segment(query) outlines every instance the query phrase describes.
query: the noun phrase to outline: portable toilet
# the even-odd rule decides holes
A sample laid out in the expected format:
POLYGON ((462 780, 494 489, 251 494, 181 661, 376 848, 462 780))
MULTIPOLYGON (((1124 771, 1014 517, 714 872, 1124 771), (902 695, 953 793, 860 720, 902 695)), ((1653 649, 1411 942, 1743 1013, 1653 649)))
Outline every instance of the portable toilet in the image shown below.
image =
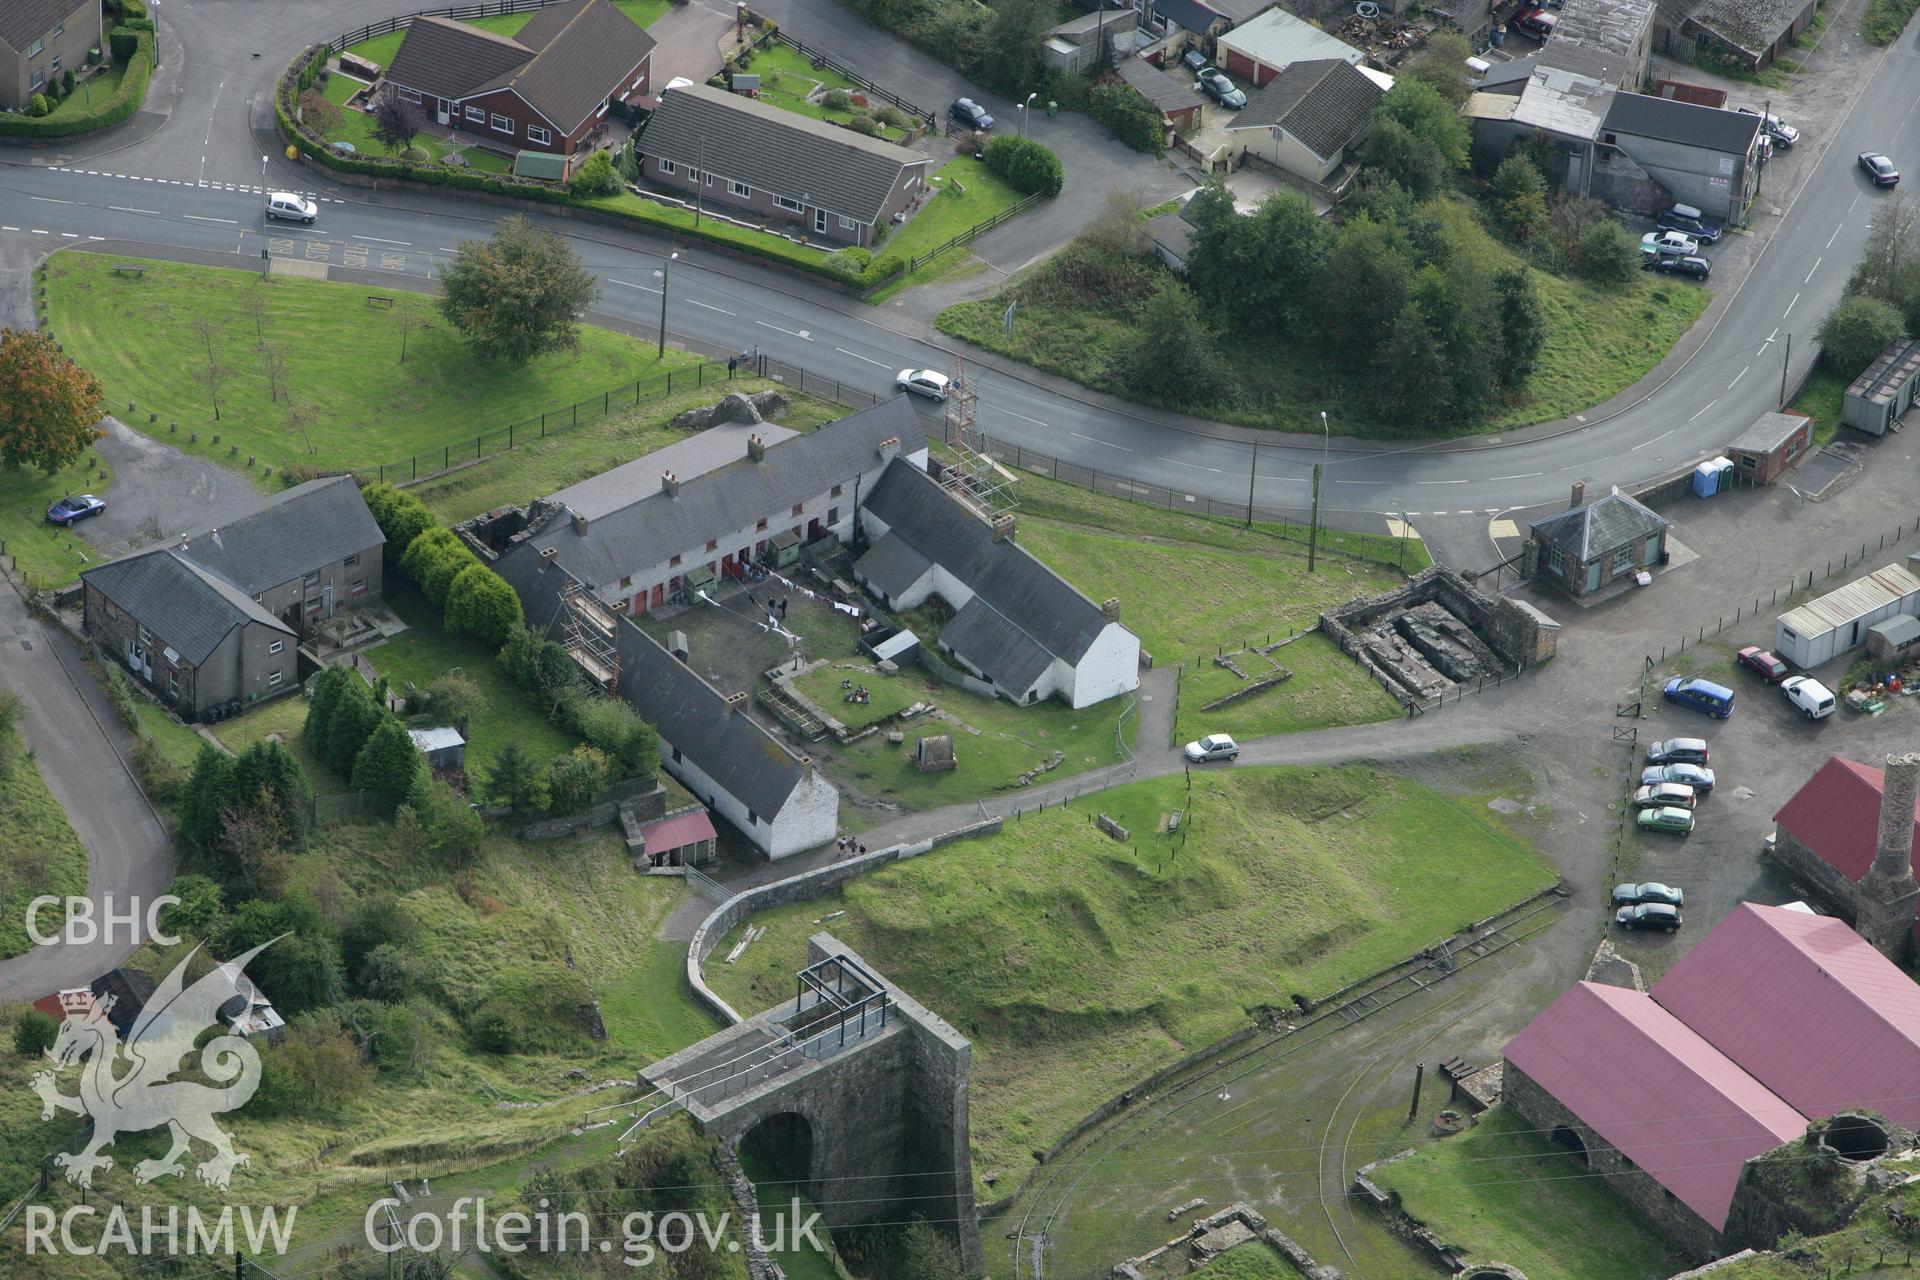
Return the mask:
POLYGON ((1699 464, 1694 470, 1691 485, 1694 496, 1707 497, 1713 496, 1717 491, 1718 475, 1711 461, 1699 464))

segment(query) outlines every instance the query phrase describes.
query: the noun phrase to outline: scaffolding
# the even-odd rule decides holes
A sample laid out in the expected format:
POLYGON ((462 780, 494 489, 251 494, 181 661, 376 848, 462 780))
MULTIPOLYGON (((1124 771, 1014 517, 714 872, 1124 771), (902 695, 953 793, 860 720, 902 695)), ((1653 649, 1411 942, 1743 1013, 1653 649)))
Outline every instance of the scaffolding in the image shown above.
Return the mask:
POLYGON ((616 692, 619 673, 619 661, 615 639, 616 618, 613 613, 580 582, 571 580, 563 591, 562 604, 566 620, 564 648, 595 685, 610 694, 616 692))
POLYGON ((956 355, 946 405, 947 439, 957 459, 943 476, 943 484, 948 490, 990 522, 1001 516, 1011 514, 1016 504, 1013 489, 1013 477, 983 449, 976 447, 975 417, 977 396, 974 382, 966 376, 964 356, 956 355))

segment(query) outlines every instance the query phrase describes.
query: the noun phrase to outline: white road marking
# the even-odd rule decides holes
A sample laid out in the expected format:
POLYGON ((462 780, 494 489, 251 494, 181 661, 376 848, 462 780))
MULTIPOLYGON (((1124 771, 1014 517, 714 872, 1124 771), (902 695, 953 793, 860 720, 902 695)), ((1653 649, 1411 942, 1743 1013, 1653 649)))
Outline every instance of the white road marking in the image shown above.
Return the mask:
POLYGON ((1370 484, 1375 482, 1368 480, 1356 480, 1336 479, 1332 483, 1353 485, 1362 484, 1370 484))
POLYGON ((1809 272, 1802 284, 1809 283, 1824 259, 1821 257, 1816 259, 1815 263, 1809 272))
POLYGON ((1750 365, 1743 368, 1727 386, 1730 391, 1744 376, 1746 372, 1750 371, 1750 365))
POLYGON ((834 348, 837 352, 882 368, 888 368, 893 367, 883 362, 861 354, 842 348, 834 348))
POLYGON ((76 203, 69 200, 37 196, 29 196, 30 200, 41 202, 68 205, 76 203))
POLYGON ((1033 424, 1045 427, 1046 423, 1039 420, 997 405, 990 406, 997 411, 1033 424))
POLYGON ((1220 468, 1208 467, 1189 463, 1176 459, 1162 457, 1159 460, 1173 464, 1218 474, 1222 472, 1220 468))
POLYGON ((90 235, 86 237, 89 241, 104 241, 105 238, 97 235, 90 235))
POLYGON ((13 232, 18 232, 21 228, 13 226, 0 226, 0 231, 13 232))
POLYGON ((1097 443, 1129 452, 1134 452, 1129 448, 1077 432, 1069 432, 1074 437, 1094 443, 1097 443))
POLYGON ((659 290, 642 285, 610 278, 607 283, 636 289, 651 293, 658 294, 659 290))
POLYGON ((458 250, 443 246, 436 247, 436 252, 449 253, 449 254, 456 253, 458 250))
POLYGON ((1636 451, 1654 444, 1672 434, 1670 430, 1660 435, 1632 447, 1629 451, 1636 451))
POLYGON ((1470 509, 1458 511, 1454 514, 1461 516, 1472 516, 1476 514, 1476 512, 1470 509))
POLYGON ((66 233, 61 233, 62 238, 80 239, 80 235, 77 233, 66 233))
POLYGON ((381 243, 397 245, 404 247, 410 247, 410 242, 405 242, 377 237, 356 234, 351 238, 381 243))
POLYGON ((812 341, 811 335, 805 331, 789 330, 765 321, 756 321, 756 324, 803 340, 812 341))
POLYGON ((113 211, 126 212, 132 214, 137 214, 153 216, 161 216, 158 211, 130 207, 116 206, 108 207, 113 211))
POLYGON ((44 235, 49 235, 48 231, 40 229, 31 229, 30 234, 46 236, 44 235))
POLYGON ((1830 238, 1825 247, 1831 248, 1844 226, 1844 221, 1836 226, 1836 230, 1830 238))
POLYGON ((726 310, 722 308, 693 299, 686 299, 690 306, 691 305, 717 312, 724 315, 733 316, 735 313, 726 310))
POLYGON ((237 220, 226 218, 196 215, 181 215, 186 219, 220 223, 234 225, 238 225, 237 220))
POLYGON ((1491 480, 1498 481, 1511 480, 1525 478, 1535 478, 1545 473, 1539 472, 1533 472, 1506 476, 1492 477, 1491 480))
POLYGON ((1465 479, 1457 479, 1455 480, 1439 480, 1421 481, 1415 483, 1421 485, 1465 484, 1469 482, 1465 479))
POLYGON ((1717 398, 1701 408, 1697 411, 1686 420, 1689 423, 1696 419, 1712 408, 1714 404, 1717 404, 1717 398))
POLYGON ((1792 310, 1801 295, 1797 292, 1793 300, 1791 300, 1787 309, 1783 314, 1783 321, 1790 316, 1792 310))

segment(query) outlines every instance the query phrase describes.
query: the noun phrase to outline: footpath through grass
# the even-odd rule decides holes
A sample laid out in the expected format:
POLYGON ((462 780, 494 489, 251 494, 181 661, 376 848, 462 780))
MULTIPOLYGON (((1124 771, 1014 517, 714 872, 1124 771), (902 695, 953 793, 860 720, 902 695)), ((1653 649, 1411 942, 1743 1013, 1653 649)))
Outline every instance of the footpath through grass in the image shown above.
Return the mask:
POLYGON ((1182 776, 1132 783, 850 882, 838 894, 752 917, 769 930, 734 966, 721 961, 739 933, 721 941, 706 977, 735 1008, 755 1012, 783 998, 813 930, 829 929, 974 1041, 973 1146, 976 1179, 997 1179, 1001 1195, 1080 1117, 1158 1067, 1235 1031, 1262 1008, 1328 993, 1553 883, 1550 867, 1519 840, 1461 805, 1392 774, 1354 767, 1241 769, 1193 775, 1191 797, 1182 776), (1093 825, 1103 811, 1132 832, 1123 845, 1093 825), (1179 834, 1162 834, 1175 811, 1184 812, 1179 834))
POLYGON ((1384 1189, 1397 1193, 1407 1213, 1465 1252, 1469 1262, 1504 1262, 1519 1268, 1532 1280, 1636 1280, 1673 1274, 1687 1266, 1684 1256, 1607 1186, 1507 1109, 1496 1107, 1467 1133, 1420 1147, 1414 1155, 1379 1168, 1374 1178, 1384 1189))
MULTIPOLYGON (((114 275, 114 264, 139 260, 78 252, 56 254, 46 266, 49 326, 73 358, 102 381, 111 410, 135 402, 128 424, 174 446, 243 470, 250 455, 262 466, 365 467, 452 448, 455 461, 483 433, 620 388, 661 371, 653 344, 583 324, 579 348, 517 365, 478 361, 428 298, 399 292, 391 309, 369 306, 369 287, 151 261, 142 276, 114 275), (216 421, 204 375, 209 363, 197 317, 213 321, 214 365, 226 371, 218 389, 222 416, 216 421), (274 397, 268 369, 273 350, 286 361, 286 389, 308 419, 290 418, 288 402, 274 397), (419 317, 401 361, 400 315, 419 317), (257 327, 248 299, 258 298, 265 307, 257 327)), ((691 365, 695 357, 669 350, 665 366, 691 365)))
POLYGON ((30 946, 25 924, 28 902, 41 895, 64 897, 84 895, 87 888, 87 855, 59 803, 51 795, 25 740, 9 733, 0 744, 0 958, 21 954, 30 946))

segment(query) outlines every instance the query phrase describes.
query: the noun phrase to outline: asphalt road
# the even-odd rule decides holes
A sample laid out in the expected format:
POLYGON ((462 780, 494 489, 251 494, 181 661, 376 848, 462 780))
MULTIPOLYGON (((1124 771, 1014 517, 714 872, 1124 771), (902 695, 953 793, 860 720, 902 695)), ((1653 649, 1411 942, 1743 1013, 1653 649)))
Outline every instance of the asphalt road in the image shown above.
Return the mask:
MULTIPOLYGON (((1445 527, 1448 557, 1464 564, 1493 514, 1564 501, 1571 480, 1599 490, 1670 470, 1725 442, 1778 402, 1788 335, 1795 337, 1787 380, 1796 382, 1816 356, 1809 332, 1838 296, 1883 194, 1868 186, 1853 164, 1859 150, 1882 149, 1909 168, 1920 167, 1920 33, 1909 33, 1895 49, 1863 55, 1865 85, 1850 113, 1827 136, 1805 139, 1800 190, 1768 193, 1785 212, 1738 292, 1717 296, 1690 356, 1626 406, 1487 439, 1399 447, 1333 440, 1322 508, 1334 524, 1380 527, 1385 516, 1404 515, 1430 537, 1445 527)), ((249 11, 201 0, 234 20, 221 46, 189 54, 180 103, 166 127, 133 146, 85 160, 36 156, 0 171, 0 237, 37 239, 46 248, 106 239, 225 252, 254 263, 263 251, 371 271, 430 277, 462 239, 483 236, 499 211, 459 199, 338 187, 276 159, 267 164, 266 186, 317 188, 324 201, 316 228, 263 224, 260 124, 274 57, 250 58, 255 23, 287 7, 249 11)), ((997 439, 1225 502, 1246 500, 1252 437, 1261 439, 1254 498, 1264 506, 1301 511, 1308 503, 1311 467, 1326 446, 1319 437, 1255 433, 1131 406, 1013 366, 975 360, 980 427, 997 439)), ((829 377, 883 393, 902 366, 948 367, 953 359, 923 327, 813 284, 691 247, 673 266, 668 328, 693 342, 723 349, 755 347, 829 377)), ((568 235, 601 282, 600 310, 646 326, 659 315, 660 240, 539 214, 535 219, 568 235)), ((342 13, 317 20, 330 29, 349 19, 342 13)))

